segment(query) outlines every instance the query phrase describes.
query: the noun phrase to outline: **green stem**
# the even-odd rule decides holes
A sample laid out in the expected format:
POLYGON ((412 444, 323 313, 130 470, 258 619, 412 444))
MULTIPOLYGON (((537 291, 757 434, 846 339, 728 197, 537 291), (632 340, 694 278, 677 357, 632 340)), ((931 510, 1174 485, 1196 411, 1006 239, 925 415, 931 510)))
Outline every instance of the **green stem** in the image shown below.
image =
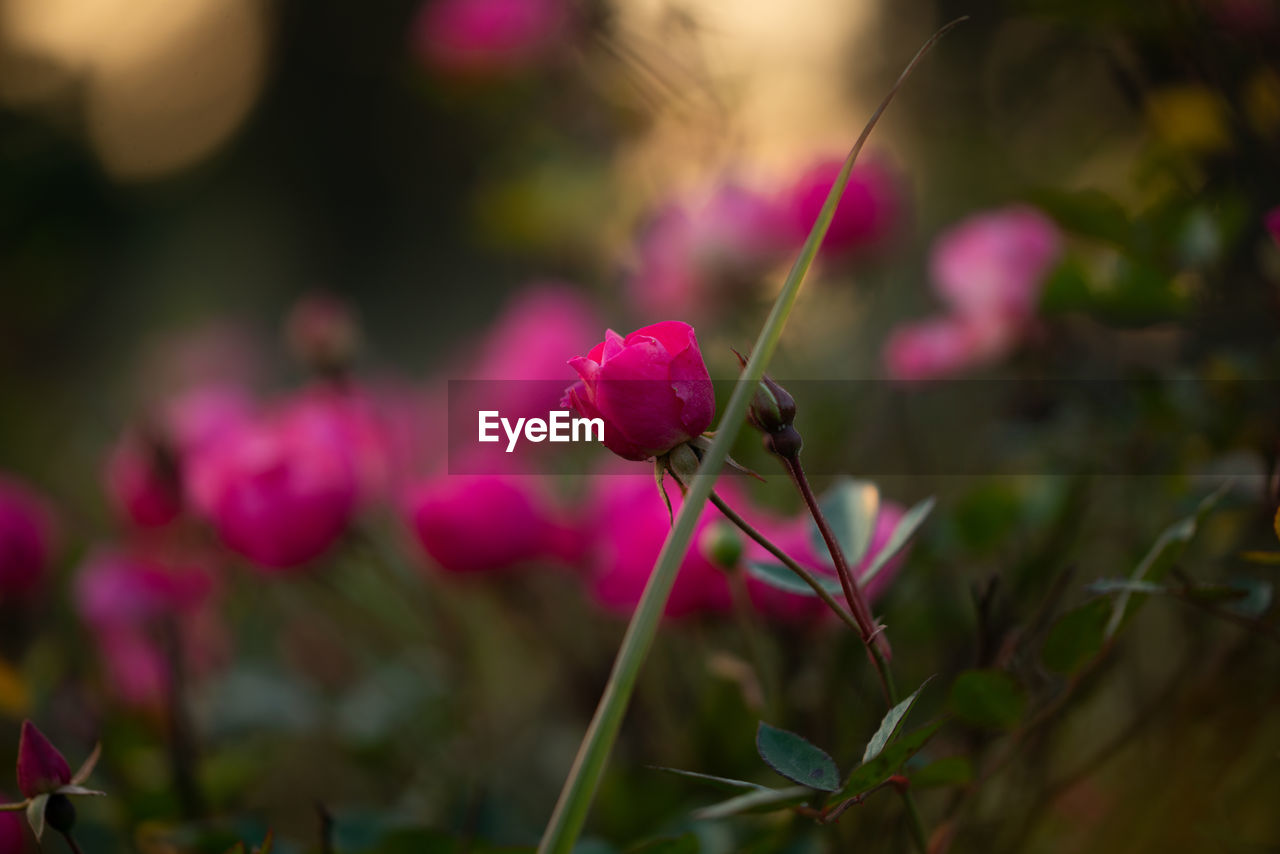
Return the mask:
POLYGON ((539 854, 570 854, 580 834, 642 666, 653 640, 678 570, 690 544, 695 525, 746 416, 748 406, 778 344, 803 282, 825 237, 858 155, 878 120, 919 61, 958 20, 942 28, 919 50, 871 117, 850 152, 766 320, 719 424, 719 428, 695 475, 624 636, 602 696, 576 756, 538 848, 539 854))
POLYGON ((849 613, 812 574, 798 563, 733 510, 717 493, 712 492, 710 500, 726 517, 749 537, 764 548, 812 588, 820 599, 855 632, 859 631, 859 626, 849 613))

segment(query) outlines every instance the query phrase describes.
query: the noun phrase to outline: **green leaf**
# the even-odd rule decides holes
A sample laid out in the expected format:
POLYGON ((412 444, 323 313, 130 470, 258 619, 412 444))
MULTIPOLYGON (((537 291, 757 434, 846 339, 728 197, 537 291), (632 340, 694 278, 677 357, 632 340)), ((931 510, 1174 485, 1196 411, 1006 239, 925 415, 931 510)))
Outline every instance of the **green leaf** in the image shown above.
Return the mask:
MULTIPOLYGON (((818 503, 832 530, 850 567, 858 565, 865 557, 873 536, 879 509, 879 494, 877 486, 872 482, 842 478, 820 498, 818 503)), ((828 554, 828 548, 815 523, 810 525, 811 541, 819 554, 828 554)))
MULTIPOLYGON (((1204 518, 1230 488, 1229 481, 1202 500, 1193 514, 1174 523, 1164 530, 1131 575, 1133 581, 1159 582, 1182 555, 1204 518)), ((1129 605, 1133 594, 1124 591, 1115 599, 1110 620, 1106 628, 1105 638, 1111 638, 1132 615, 1129 605)))
POLYGON ((1050 629, 1041 650, 1042 661, 1048 670, 1065 675, 1071 674, 1099 653, 1104 644, 1106 628, 1111 610, 1108 600, 1098 599, 1063 614, 1050 629))
POLYGON ((940 759, 909 774, 911 787, 917 789, 955 785, 961 785, 971 782, 974 776, 973 762, 967 757, 956 756, 940 759))
POLYGON ((1273 585, 1269 582, 1257 579, 1242 578, 1234 581, 1226 588, 1238 594, 1223 607, 1243 617, 1253 619, 1261 618, 1270 608, 1273 600, 1273 585))
POLYGON ((1122 247, 1131 243, 1133 229, 1128 214, 1116 200, 1096 189, 1074 191, 1046 188, 1031 192, 1030 200, 1042 208, 1062 226, 1078 235, 1095 238, 1122 247))
POLYGON ((931 497, 918 503, 908 510, 899 521, 885 545, 874 556, 869 566, 858 578, 859 585, 864 586, 870 583, 889 561, 893 559, 906 545, 932 511, 936 502, 935 498, 931 497))
POLYGON ((871 790, 889 778, 933 737, 941 726, 942 721, 936 721, 900 737, 884 749, 873 759, 855 768, 838 792, 828 799, 827 804, 833 805, 871 790))
POLYGON ((794 782, 823 791, 834 791, 839 785, 839 771, 833 759, 825 752, 798 735, 760 721, 757 732, 756 744, 759 755, 773 770, 794 782))
POLYGON ((759 784, 730 778, 726 778, 702 773, 662 766, 650 766, 652 769, 693 779, 710 784, 716 788, 726 791, 757 790, 763 790, 769 788, 759 784))
POLYGON ((692 814, 699 820, 714 820, 740 814, 776 811, 804 803, 813 796, 813 789, 806 787, 791 787, 783 789, 764 789, 747 793, 699 810, 692 814))
MULTIPOLYGON (((817 597, 817 593, 789 568, 782 564, 757 561, 748 561, 747 570, 749 575, 779 590, 801 596, 817 597)), ((838 579, 814 573, 816 580, 833 595, 843 595, 843 590, 838 579)))
POLYGON ((1022 688, 1010 674, 999 670, 970 670, 959 675, 952 686, 948 706, 960 719, 974 726, 1001 729, 1008 729, 1016 724, 1025 710, 1026 698, 1022 688))
POLYGON ((928 678, 908 697, 897 704, 884 716, 879 727, 867 744, 861 762, 866 763, 879 754, 897 731, 923 689, 933 677, 928 678))

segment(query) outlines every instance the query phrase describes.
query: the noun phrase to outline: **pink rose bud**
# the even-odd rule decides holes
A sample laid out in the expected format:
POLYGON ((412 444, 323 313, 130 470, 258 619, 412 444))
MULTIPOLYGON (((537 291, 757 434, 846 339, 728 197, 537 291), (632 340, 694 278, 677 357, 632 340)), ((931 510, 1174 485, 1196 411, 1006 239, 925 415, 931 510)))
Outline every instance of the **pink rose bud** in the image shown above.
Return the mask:
POLYGON ((31 798, 50 793, 71 783, 72 771, 65 757, 59 752, 30 720, 25 720, 22 726, 17 759, 17 780, 20 791, 24 797, 31 798))
MULTIPOLYGON (((668 511, 651 478, 603 475, 599 479, 600 487, 593 504, 596 509, 592 524, 595 540, 591 565, 595 571, 589 581, 591 596, 603 609, 621 615, 629 615, 638 603, 670 528, 668 511)), ((722 612, 731 608, 732 600, 725 573, 696 546, 688 551, 680 567, 664 612, 667 617, 679 617, 701 612, 722 612)), ((712 524, 722 518, 716 509, 707 505, 699 519, 693 540, 697 543, 712 524)), ((665 488, 674 510, 680 508, 681 498, 678 489, 668 477, 665 488)))
POLYGON ((346 529, 355 511, 359 490, 358 477, 338 432, 317 418, 264 418, 254 425, 236 430, 196 457, 189 473, 189 488, 196 506, 207 516, 226 545, 262 567, 272 569, 295 568, 318 557, 334 545, 346 529))
POLYGON ((706 431, 711 425, 715 407, 714 391, 692 327, 679 321, 667 321, 638 329, 625 338, 608 329, 605 341, 595 346, 586 357, 574 357, 569 363, 582 379, 567 390, 561 406, 572 406, 582 417, 603 418, 605 446, 627 460, 644 460, 664 454, 706 431))
POLYGON ((418 56, 426 63, 440 71, 462 77, 490 77, 513 73, 535 67, 550 57, 568 34, 571 10, 565 0, 429 0, 422 7, 413 25, 413 47, 418 56))
POLYGON ((580 536, 563 521, 533 476, 471 475, 443 475, 412 489, 406 502, 407 516, 413 531, 426 553, 443 569, 457 573, 497 571, 532 562, 549 561, 572 565, 581 557, 580 536))
MULTIPOLYGON (((891 236, 902 217, 904 202, 899 177, 883 161, 867 160, 853 169, 847 186, 839 202, 822 246, 823 253, 844 254, 880 245, 891 236)), ((795 183, 790 192, 791 227, 793 240, 798 244, 805 239, 816 221, 843 166, 843 158, 834 158, 816 163, 795 183)))
POLYGON ((108 496, 120 516, 141 527, 148 528, 165 526, 179 516, 183 508, 180 465, 177 455, 160 440, 132 431, 122 437, 109 457, 106 470, 106 485, 108 496))
POLYGON ((937 292, 955 314, 985 323, 1023 324, 1033 316, 1039 302, 1043 280, 1060 256, 1062 239, 1058 227, 1036 209, 1023 206, 1014 206, 972 216, 942 234, 934 243, 931 260, 931 273, 937 292))
POLYGON ((44 499, 22 484, 0 474, 0 599, 32 593, 39 586, 48 573, 53 550, 53 528, 52 517, 44 499))
POLYGON ((1277 206, 1266 213, 1264 217, 1264 223, 1267 230, 1274 241, 1280 246, 1280 206, 1277 206))
POLYGON ((891 379, 902 381, 920 381, 946 377, 998 357, 1012 342, 1002 325, 984 325, 955 317, 941 317, 899 326, 891 334, 885 346, 884 357, 887 373, 891 379))

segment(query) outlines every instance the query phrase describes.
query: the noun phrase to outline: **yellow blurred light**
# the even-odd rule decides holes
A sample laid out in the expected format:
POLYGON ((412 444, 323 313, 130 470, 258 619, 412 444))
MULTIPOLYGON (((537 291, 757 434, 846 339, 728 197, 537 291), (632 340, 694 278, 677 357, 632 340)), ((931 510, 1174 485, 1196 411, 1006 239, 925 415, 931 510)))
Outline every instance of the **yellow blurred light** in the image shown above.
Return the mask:
POLYGON ((1172 147, 1195 153, 1212 153, 1229 147, 1231 143, 1226 117, 1225 107, 1216 95, 1206 88, 1198 86, 1180 86, 1152 93, 1147 101, 1147 116, 1150 127, 1161 140, 1172 147))
POLYGON ((14 718, 20 717, 28 711, 29 695, 25 682, 20 673, 7 663, 4 659, 0 659, 0 714, 14 718))
POLYGON ((1259 133, 1269 136, 1275 135, 1280 129, 1280 76, 1268 69, 1263 69, 1253 76, 1247 85, 1244 94, 1245 109, 1251 123, 1259 133))
POLYGON ((198 162, 225 141, 245 117, 261 86, 265 64, 266 26, 260 0, 0 0, 0 68, 23 70, 0 81, 0 98, 15 104, 45 101, 66 95, 83 107, 87 138, 108 171, 122 180, 155 177, 198 162))

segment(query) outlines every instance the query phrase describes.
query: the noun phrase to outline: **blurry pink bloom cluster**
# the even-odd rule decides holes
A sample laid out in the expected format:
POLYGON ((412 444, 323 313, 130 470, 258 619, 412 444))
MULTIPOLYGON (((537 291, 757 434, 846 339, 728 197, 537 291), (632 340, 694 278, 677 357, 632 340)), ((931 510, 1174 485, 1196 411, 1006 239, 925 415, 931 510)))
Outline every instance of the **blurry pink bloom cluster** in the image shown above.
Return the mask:
MULTIPOLYGON (((121 526, 115 542, 91 546, 72 577, 74 603, 102 658, 104 678, 116 700, 140 709, 162 712, 175 665, 196 679, 215 673, 231 659, 231 639, 220 610, 235 565, 245 566, 267 583, 284 583, 301 573, 319 572, 351 533, 373 538, 384 526, 365 526, 379 515, 393 520, 428 566, 451 575, 493 574, 529 566, 557 566, 580 575, 592 599, 608 612, 627 613, 638 601, 670 525, 666 509, 647 472, 603 470, 574 502, 559 494, 563 482, 517 462, 501 474, 450 474, 444 439, 442 380, 366 379, 349 368, 355 321, 329 301, 306 300, 297 306, 286 327, 288 343, 315 377, 300 388, 268 397, 253 392, 253 376, 202 376, 150 406, 106 453, 103 486, 121 526)), ((578 405, 602 407, 610 424, 629 422, 628 434, 607 445, 636 460, 699 436, 713 422, 714 396, 692 327, 672 320, 598 343, 599 314, 578 289, 545 281, 524 288, 478 340, 452 360, 451 376, 495 384, 503 414, 545 413, 561 406, 561 394, 578 372, 578 405), (661 373, 661 382, 617 385, 640 390, 640 398, 608 390, 609 378, 632 378, 635 370, 661 373)), ((14 480, 0 480, 0 598, 32 597, 48 587, 54 555, 54 523, 47 501, 14 480)), ((727 575, 699 548, 688 555, 667 611, 670 616, 722 611, 730 604, 727 575)), ((754 508, 731 482, 724 488, 740 511, 817 573, 834 577, 834 567, 810 545, 807 518, 786 519, 754 508)), ((750 596, 761 612, 783 620, 812 621, 825 611, 820 602, 752 582, 750 596)), ((882 511, 876 544, 882 544, 901 512, 889 505, 882 511)), ((876 578, 872 596, 891 580, 893 566, 876 578)), ((764 553, 745 548, 738 569, 764 553)), ((716 517, 709 512, 698 524, 703 531, 716 517)))
POLYGON ((411 30, 411 47, 418 59, 428 67, 445 75, 472 79, 500 77, 530 70, 548 62, 565 43, 572 30, 571 4, 566 0, 429 0, 421 6, 411 30))
MULTIPOLYGON (((786 186, 764 192, 730 179, 702 196, 666 203, 651 219, 637 241, 635 266, 627 282, 628 299, 641 315, 699 317, 754 290, 780 263, 790 260, 801 247, 841 169, 842 157, 817 160, 786 186)), ((871 157, 855 167, 821 248, 827 262, 844 263, 885 247, 902 225, 907 205, 903 179, 884 159, 871 157)))
POLYGON ((1029 207, 1015 206, 971 216, 936 239, 932 252, 930 271, 934 290, 949 310, 945 315, 901 326, 892 333, 883 352, 889 377, 899 380, 923 380, 946 376, 1002 358, 1016 347, 1033 326, 1044 279, 1060 256, 1062 240, 1058 227, 1041 213, 1029 207))

